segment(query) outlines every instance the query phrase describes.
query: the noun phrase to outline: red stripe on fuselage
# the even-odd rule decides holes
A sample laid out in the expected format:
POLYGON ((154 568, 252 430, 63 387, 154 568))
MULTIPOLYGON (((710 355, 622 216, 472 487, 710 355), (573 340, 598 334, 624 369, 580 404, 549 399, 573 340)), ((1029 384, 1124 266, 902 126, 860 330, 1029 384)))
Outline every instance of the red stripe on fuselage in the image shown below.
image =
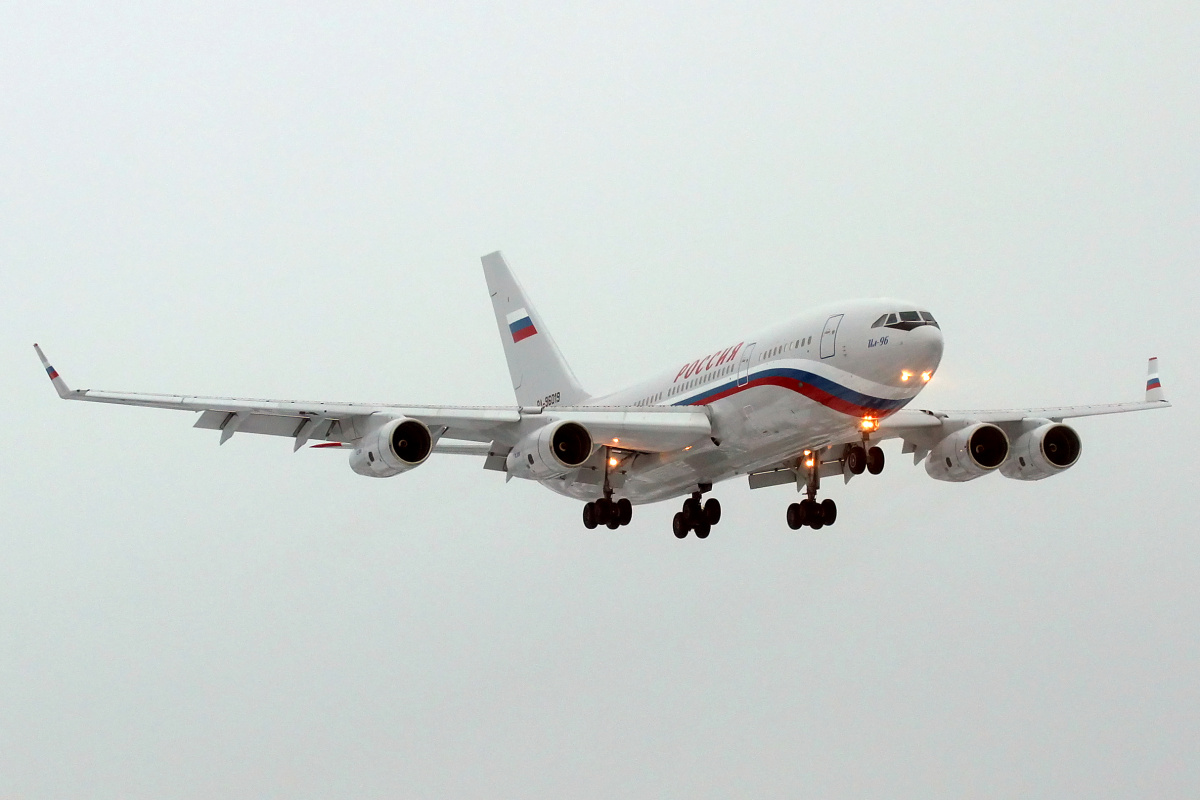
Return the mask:
POLYGON ((697 401, 691 405, 707 405, 753 387, 771 385, 793 391, 841 413, 858 417, 869 415, 875 418, 881 418, 892 414, 896 409, 885 410, 866 407, 856 404, 835 396, 823 390, 794 378, 779 376, 769 376, 751 381, 743 386, 735 386, 697 401))

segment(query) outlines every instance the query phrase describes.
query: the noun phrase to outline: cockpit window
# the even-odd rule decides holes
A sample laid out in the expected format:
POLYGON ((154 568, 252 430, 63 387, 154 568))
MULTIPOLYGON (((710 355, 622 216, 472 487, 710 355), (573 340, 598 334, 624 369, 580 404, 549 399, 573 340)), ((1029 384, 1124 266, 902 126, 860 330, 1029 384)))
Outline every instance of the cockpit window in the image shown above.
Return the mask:
POLYGON ((930 325, 941 328, 929 312, 923 311, 903 311, 886 315, 875 322, 871 327, 879 327, 881 323, 889 328, 907 331, 926 325, 930 325))
POLYGON ((871 328, 875 328, 883 326, 888 316, 889 315, 885 314, 879 317, 871 326, 871 328))

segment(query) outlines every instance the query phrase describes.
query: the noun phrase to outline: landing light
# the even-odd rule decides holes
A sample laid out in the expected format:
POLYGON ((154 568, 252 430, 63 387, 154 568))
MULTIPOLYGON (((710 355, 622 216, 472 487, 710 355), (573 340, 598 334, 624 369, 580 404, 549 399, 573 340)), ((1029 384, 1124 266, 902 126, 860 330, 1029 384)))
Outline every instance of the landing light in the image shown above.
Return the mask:
POLYGON ((812 468, 815 464, 815 460, 813 459, 809 459, 805 461, 805 466, 808 468, 812 468))
POLYGON ((909 381, 913 374, 913 373, 907 370, 901 371, 901 380, 905 382, 909 381))
POLYGON ((861 429, 864 431, 871 431, 876 429, 879 423, 874 418, 866 417, 861 421, 861 429))
POLYGON ((614 457, 609 458, 609 466, 612 467, 616 467, 619 463, 618 459, 614 457))
POLYGON ((614 437, 612 440, 612 443, 615 444, 619 444, 620 441, 619 438, 614 437))
POLYGON ((921 374, 921 378, 923 382, 929 382, 932 376, 932 372, 926 371, 921 374))

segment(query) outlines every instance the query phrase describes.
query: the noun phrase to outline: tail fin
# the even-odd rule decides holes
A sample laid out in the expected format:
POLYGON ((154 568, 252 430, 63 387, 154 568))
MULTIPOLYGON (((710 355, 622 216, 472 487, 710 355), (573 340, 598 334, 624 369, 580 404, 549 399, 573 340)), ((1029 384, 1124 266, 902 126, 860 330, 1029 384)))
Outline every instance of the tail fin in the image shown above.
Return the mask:
POLYGON ((482 256, 482 264, 518 404, 524 406, 577 404, 590 397, 577 381, 539 315, 499 251, 482 256))
POLYGON ((1149 359, 1148 368, 1148 374, 1146 392, 1146 402, 1165 400, 1164 392, 1160 382, 1158 366, 1158 359, 1154 357, 1149 359))

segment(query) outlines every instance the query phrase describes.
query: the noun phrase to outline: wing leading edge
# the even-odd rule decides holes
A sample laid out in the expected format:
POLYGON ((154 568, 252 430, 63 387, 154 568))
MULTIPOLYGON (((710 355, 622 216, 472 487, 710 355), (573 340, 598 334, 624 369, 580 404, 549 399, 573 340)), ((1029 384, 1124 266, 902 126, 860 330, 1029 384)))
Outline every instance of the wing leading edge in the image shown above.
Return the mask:
POLYGON ((1013 409, 998 409, 942 411, 907 409, 898 411, 879 423, 879 438, 902 438, 906 441, 905 453, 914 453, 917 461, 941 437, 975 423, 991 423, 1005 427, 1019 424, 1029 420, 1046 420, 1053 422, 1086 417, 1168 408, 1172 406, 1164 395, 1159 375, 1157 358, 1150 358, 1149 363, 1145 400, 1138 402, 1013 409))
MULTIPOLYGON (((37 344, 33 345, 60 398, 68 400, 200 412, 194 427, 220 431, 222 444, 236 433, 249 433, 293 438, 295 451, 310 441, 347 444, 359 439, 383 420, 399 417, 416 418, 438 433, 439 438, 512 447, 524 436, 548 423, 570 419, 585 426, 599 445, 619 445, 622 449, 647 452, 664 452, 682 448, 712 434, 706 408, 684 408, 559 406, 547 407, 445 406, 278 400, 139 393, 70 389, 37 344)), ((447 445, 436 449, 440 452, 487 455, 486 449, 447 445)))

